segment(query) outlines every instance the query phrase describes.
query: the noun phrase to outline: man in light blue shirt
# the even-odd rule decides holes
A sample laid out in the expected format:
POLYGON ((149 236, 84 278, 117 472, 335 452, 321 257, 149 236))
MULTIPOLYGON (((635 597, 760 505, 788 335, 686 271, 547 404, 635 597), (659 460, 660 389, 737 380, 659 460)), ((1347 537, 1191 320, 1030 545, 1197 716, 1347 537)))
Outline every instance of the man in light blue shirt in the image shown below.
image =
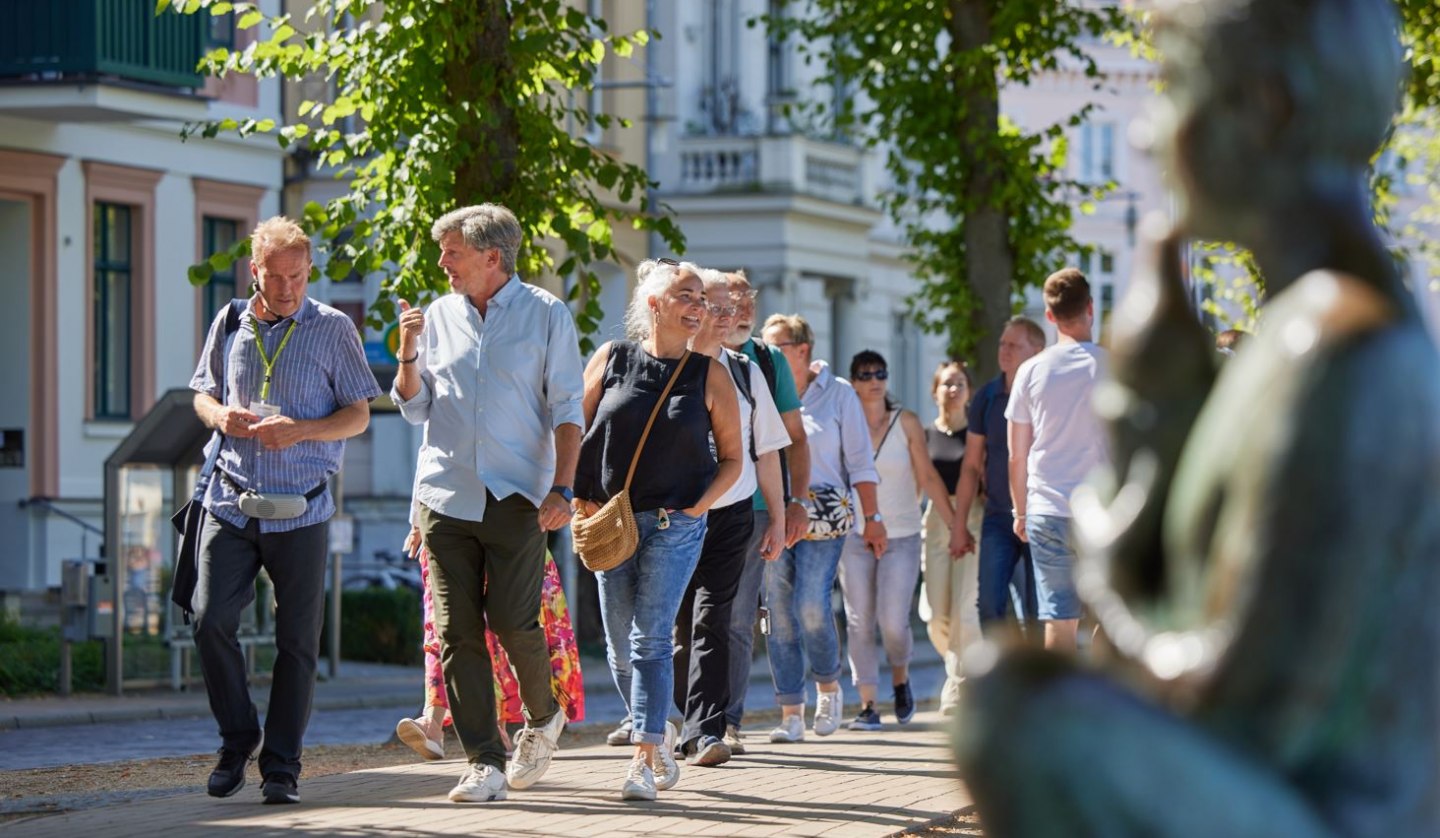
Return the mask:
POLYGON ((573 318, 561 300, 514 275, 522 234, 517 218, 505 207, 487 204, 458 209, 437 220, 431 229, 453 291, 423 311, 401 300, 399 367, 392 394, 406 421, 425 425, 425 440, 417 467, 416 518, 429 556, 436 625, 453 724, 470 764, 449 797, 454 802, 504 800, 507 786, 526 789, 544 774, 565 721, 551 690, 548 645, 539 621, 547 532, 567 525, 583 422, 581 357, 573 318), (493 672, 484 636, 486 625, 497 634, 515 668, 528 725, 516 736, 514 757, 509 764, 496 724, 493 672))

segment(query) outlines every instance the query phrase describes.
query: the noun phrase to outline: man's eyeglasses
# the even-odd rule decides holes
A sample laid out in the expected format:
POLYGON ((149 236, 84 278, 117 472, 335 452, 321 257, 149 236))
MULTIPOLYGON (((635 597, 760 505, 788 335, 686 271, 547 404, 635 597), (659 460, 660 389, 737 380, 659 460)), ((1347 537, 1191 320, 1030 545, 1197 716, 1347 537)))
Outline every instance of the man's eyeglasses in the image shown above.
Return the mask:
POLYGON ((737 312, 737 306, 733 305, 725 305, 717 303, 707 303, 706 306, 709 313, 714 316, 719 317, 734 316, 737 312))
POLYGON ((863 382, 873 380, 884 381, 888 379, 888 371, 885 369, 878 369, 859 372, 854 375, 855 380, 863 382))

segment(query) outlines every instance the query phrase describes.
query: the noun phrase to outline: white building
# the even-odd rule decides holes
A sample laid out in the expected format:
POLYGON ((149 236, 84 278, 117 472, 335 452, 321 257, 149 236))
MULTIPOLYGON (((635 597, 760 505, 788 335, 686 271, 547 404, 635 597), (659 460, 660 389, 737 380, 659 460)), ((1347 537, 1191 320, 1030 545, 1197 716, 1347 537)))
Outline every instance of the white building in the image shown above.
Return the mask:
POLYGON ((756 320, 770 313, 800 313, 813 325, 817 339, 815 354, 846 375, 850 356, 865 348, 877 350, 891 363, 891 391, 908 407, 933 416, 929 385, 934 368, 944 358, 944 338, 925 334, 907 313, 907 299, 918 287, 901 255, 903 246, 876 198, 888 183, 881 154, 843 138, 821 138, 790 125, 780 111, 785 103, 810 96, 834 97, 836 92, 816 83, 820 68, 804 66, 793 39, 782 43, 748 21, 773 10, 766 0, 718 0, 712 3, 655 4, 653 26, 665 35, 649 46, 653 78, 660 83, 653 101, 650 173, 660 182, 658 197, 672 209, 687 238, 686 259, 721 269, 744 267, 760 293, 756 320))
MULTIPOLYGON (((180 140, 179 129, 186 122, 223 117, 279 118, 279 85, 240 77, 223 82, 202 79, 193 69, 207 44, 244 42, 227 17, 155 15, 155 0, 117 0, 101 4, 5 2, 0 3, 0 25, 12 28, 0 49, 0 248, 6 257, 0 271, 0 338, 10 360, 0 372, 0 425, 4 435, 0 465, 0 591, 36 590, 58 585, 61 559, 97 556, 99 539, 68 516, 99 527, 104 459, 162 393, 188 384, 210 315, 225 297, 244 287, 245 265, 224 273, 210 288, 197 290, 186 279, 189 266, 247 233, 259 219, 278 212, 283 156, 272 139, 180 140)), ((138 573, 169 552, 167 510, 158 479, 137 482, 124 500, 125 534, 118 551, 138 573)), ((147 585, 158 592, 158 571, 147 585)))

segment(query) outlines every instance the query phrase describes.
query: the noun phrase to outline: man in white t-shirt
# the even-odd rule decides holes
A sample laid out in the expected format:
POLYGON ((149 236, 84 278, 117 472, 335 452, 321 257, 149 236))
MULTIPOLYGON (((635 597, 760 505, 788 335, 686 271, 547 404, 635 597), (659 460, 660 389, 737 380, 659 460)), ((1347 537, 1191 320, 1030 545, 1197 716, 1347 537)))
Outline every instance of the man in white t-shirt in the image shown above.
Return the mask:
MULTIPOLYGON (((705 542, 676 619, 674 662, 674 702, 686 718, 677 743, 690 765, 715 766, 728 762, 734 751, 726 740, 726 710, 731 704, 731 617, 756 523, 752 499, 758 488, 772 509, 785 509, 779 457, 781 449, 790 444, 790 437, 761 371, 746 356, 724 348, 722 341, 731 332, 740 300, 732 294, 725 274, 704 268, 698 273, 704 283, 706 311, 700 330, 691 341, 692 351, 719 359, 729 372, 737 393, 746 454, 741 478, 709 509, 705 542)), ((758 539, 761 559, 774 560, 785 547, 785 517, 777 516, 758 539)))
POLYGON ((1029 543, 1034 564, 1040 620, 1045 624, 1045 647, 1074 651, 1081 607, 1074 583, 1075 554, 1071 542, 1070 495, 1091 470, 1109 460, 1104 430, 1092 406, 1092 392, 1106 370, 1107 352, 1092 342, 1094 310, 1088 281, 1078 269, 1065 268, 1048 277, 1043 287, 1047 318, 1059 332, 1057 343, 1019 366, 1007 408, 1010 482, 1017 536, 1029 543))

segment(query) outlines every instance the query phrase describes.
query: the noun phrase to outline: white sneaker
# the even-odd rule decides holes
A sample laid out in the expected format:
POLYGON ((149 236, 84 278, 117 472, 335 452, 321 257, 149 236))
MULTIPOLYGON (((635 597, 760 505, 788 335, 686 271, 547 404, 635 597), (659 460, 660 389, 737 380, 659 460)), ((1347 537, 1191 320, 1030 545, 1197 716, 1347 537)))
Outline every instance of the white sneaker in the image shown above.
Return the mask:
POLYGON ((745 753, 745 748, 742 737, 738 728, 733 725, 727 725, 726 731, 723 740, 729 747, 732 755, 740 755, 745 753))
POLYGON ((470 764, 458 783, 449 793, 449 800, 453 802, 479 802, 498 801, 506 799, 506 775, 494 766, 470 764))
POLYGON ((621 792, 623 800, 632 800, 655 801, 657 793, 657 789, 655 777, 649 763, 644 756, 637 755, 629 764, 621 792))
POLYGON ((424 718, 415 719, 403 718, 396 725, 396 735, 400 740, 423 758, 429 760, 444 759, 443 728, 438 731, 434 730, 430 721, 424 718))
POLYGON ((818 736, 827 736, 833 734, 839 729, 843 712, 843 693, 838 689, 832 692, 817 691, 817 705, 812 727, 814 733, 818 736))
POLYGON ((558 739, 565 726, 566 718, 563 710, 558 710, 544 726, 532 728, 528 723, 515 737, 514 757, 507 765, 506 774, 510 787, 523 790, 535 784, 547 771, 554 752, 558 746, 558 739))
POLYGON ((803 741, 805 730, 803 715, 786 715, 781 724, 770 732, 769 738, 772 743, 794 743, 803 741))
POLYGON ((667 721, 665 725, 664 741, 655 748, 654 782, 656 790, 667 790, 674 787, 678 782, 680 774, 680 767, 678 762, 675 758, 675 751, 678 738, 678 730, 672 722, 667 721))

